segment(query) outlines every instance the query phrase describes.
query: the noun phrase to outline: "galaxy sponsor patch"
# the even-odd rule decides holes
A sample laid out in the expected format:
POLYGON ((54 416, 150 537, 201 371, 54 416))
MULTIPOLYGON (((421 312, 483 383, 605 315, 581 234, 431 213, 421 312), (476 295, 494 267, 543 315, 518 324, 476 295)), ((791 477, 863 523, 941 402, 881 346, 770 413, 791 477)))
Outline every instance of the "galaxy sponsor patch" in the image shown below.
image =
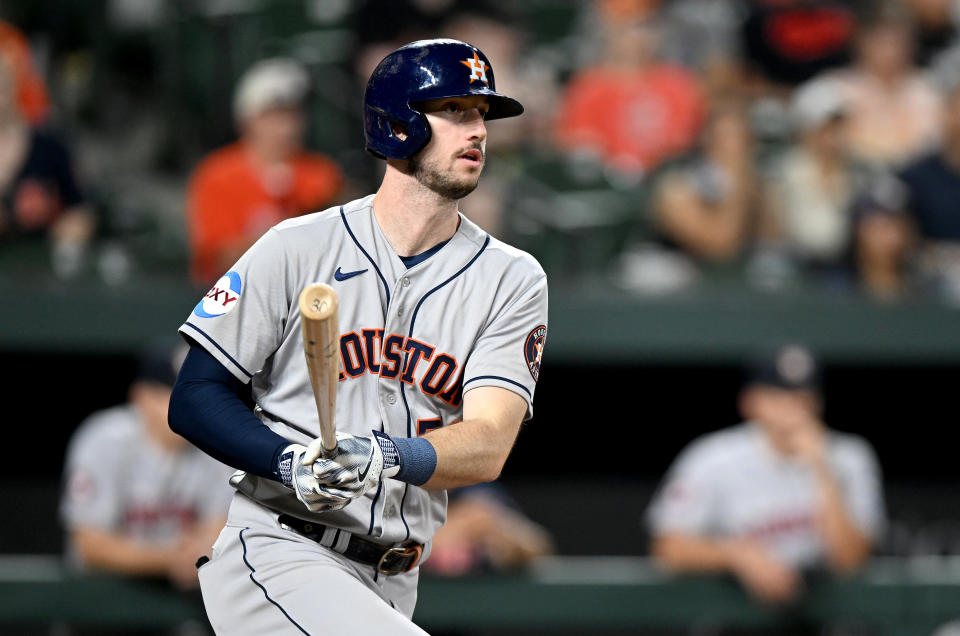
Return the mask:
POLYGON ((226 314, 236 306, 241 296, 242 284, 240 276, 237 272, 230 271, 220 278, 217 282, 204 297, 194 308, 194 315, 203 318, 214 318, 226 314))

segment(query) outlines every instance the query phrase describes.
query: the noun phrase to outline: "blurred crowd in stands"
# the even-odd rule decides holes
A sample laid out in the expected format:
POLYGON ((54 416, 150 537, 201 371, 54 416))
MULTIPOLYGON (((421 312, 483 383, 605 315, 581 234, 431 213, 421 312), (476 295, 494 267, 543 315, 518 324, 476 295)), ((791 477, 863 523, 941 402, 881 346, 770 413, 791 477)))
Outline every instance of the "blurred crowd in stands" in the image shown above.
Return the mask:
POLYGON ((525 103, 527 116, 491 127, 488 169, 481 187, 463 202, 462 210, 488 230, 532 252, 559 278, 598 278, 641 293, 662 293, 720 279, 766 291, 812 288, 888 300, 934 297, 960 302, 960 11, 956 0, 610 0, 514 3, 450 0, 368 0, 361 2, 167 4, 156 0, 110 0, 95 6, 65 1, 51 16, 42 3, 0 3, 0 231, 2 272, 32 264, 66 279, 89 274, 120 285, 136 271, 189 274, 199 288, 209 284, 263 229, 285 217, 313 211, 371 189, 379 165, 364 156, 359 118, 363 79, 386 52, 412 39, 445 35, 483 47, 495 64, 498 88, 525 103))
MULTIPOLYGON (((485 177, 461 209, 487 231, 535 254, 556 283, 568 280, 600 281, 641 295, 732 283, 768 294, 808 289, 891 302, 930 298, 960 304, 960 0, 541 0, 519 3, 485 0, 366 0, 362 2, 168 3, 158 0, 107 0, 103 2, 13 3, 0 1, 0 277, 29 274, 118 285, 162 275, 206 288, 273 223, 369 193, 383 165, 364 153, 360 103, 365 78, 385 54, 413 38, 447 36, 477 44, 495 65, 497 89, 525 104, 526 116, 491 124, 485 177)), ((781 602, 799 595, 807 568, 824 563, 837 572, 854 571, 880 541, 886 521, 878 467, 867 441, 834 433, 820 420, 822 403, 814 365, 797 381, 771 362, 746 385, 739 401, 745 424, 694 442, 676 461, 648 512, 653 554, 675 571, 730 571, 759 599, 781 602), (728 505, 735 488, 747 488, 739 510, 728 505)), ((73 559, 90 567, 158 576, 193 584, 195 550, 176 560, 141 554, 129 544, 117 502, 89 505, 94 479, 113 480, 90 439, 145 435, 147 459, 163 467, 189 451, 153 428, 167 429, 150 391, 168 394, 171 381, 144 373, 131 390, 130 404, 94 416, 77 434, 69 456, 63 513, 73 559), (107 544, 131 548, 118 556, 107 544)), ((523 516, 505 492, 486 486, 457 493, 427 567, 439 575, 517 566, 555 549, 548 531, 523 516)), ((161 537, 167 557, 208 536, 223 503, 219 498, 164 510, 184 523, 161 537)))

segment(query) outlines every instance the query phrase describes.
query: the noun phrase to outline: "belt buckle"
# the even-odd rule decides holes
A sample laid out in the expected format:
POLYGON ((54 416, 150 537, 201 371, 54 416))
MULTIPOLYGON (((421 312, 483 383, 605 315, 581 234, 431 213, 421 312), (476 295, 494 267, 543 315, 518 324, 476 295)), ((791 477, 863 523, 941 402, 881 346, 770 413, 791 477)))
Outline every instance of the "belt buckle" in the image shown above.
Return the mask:
POLYGON ((418 544, 403 546, 395 546, 386 550, 381 557, 377 565, 377 571, 382 574, 391 575, 408 572, 416 566, 422 555, 423 546, 418 544), (408 566, 400 568, 391 565, 404 559, 411 559, 408 566))

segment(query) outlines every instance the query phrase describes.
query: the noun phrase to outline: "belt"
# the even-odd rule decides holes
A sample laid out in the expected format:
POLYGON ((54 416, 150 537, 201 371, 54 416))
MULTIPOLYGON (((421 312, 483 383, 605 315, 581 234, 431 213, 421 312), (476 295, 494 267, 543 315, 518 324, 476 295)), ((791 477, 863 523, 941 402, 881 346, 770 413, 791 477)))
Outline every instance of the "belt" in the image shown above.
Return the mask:
MULTIPOLYGON (((351 535, 346 547, 341 553, 345 557, 362 564, 373 566, 380 574, 393 575, 408 572, 417 565, 422 555, 423 545, 411 542, 397 546, 388 547, 359 537, 355 535, 351 535)), ((323 545, 322 538, 327 527, 321 524, 310 522, 285 514, 280 514, 278 520, 281 525, 305 537, 323 545)))

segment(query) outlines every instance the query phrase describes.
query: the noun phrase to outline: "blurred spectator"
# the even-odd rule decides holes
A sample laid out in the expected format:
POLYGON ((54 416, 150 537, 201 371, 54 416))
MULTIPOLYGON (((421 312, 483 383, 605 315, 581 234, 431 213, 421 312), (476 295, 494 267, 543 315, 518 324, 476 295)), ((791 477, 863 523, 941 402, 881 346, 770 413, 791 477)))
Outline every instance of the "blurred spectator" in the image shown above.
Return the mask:
POLYGON ((743 19, 738 0, 671 0, 661 4, 659 19, 663 22, 663 35, 661 49, 664 59, 677 63, 700 74, 703 79, 707 93, 714 97, 728 97, 743 92, 743 71, 740 56, 739 36, 743 19))
POLYGON ((192 446, 170 430, 167 421, 167 408, 177 370, 186 353, 185 344, 174 348, 167 347, 144 354, 129 393, 129 402, 91 415, 78 428, 68 446, 61 515, 68 534, 68 557, 79 569, 107 571, 127 575, 166 578, 180 588, 193 588, 198 585, 195 561, 209 549, 225 522, 226 513, 233 491, 227 482, 231 471, 192 446))
POLYGON ((493 483, 488 483, 451 490, 446 522, 433 538, 430 556, 424 567, 430 572, 447 576, 457 576, 487 569, 503 570, 520 567, 539 557, 553 553, 553 542, 547 531, 526 517, 516 508, 503 487, 493 483))
POLYGON ((868 188, 859 196, 854 205, 855 233, 854 257, 856 268, 862 287, 874 297, 884 300, 896 300, 906 293, 910 282, 908 268, 913 246, 913 231, 907 211, 907 196, 904 186, 896 179, 890 176, 875 178, 868 188))
POLYGON ((792 98, 792 118, 800 143, 789 148, 777 162, 767 176, 766 200, 773 239, 782 245, 791 258, 810 268, 833 274, 840 273, 850 246, 852 230, 851 205, 862 180, 862 175, 846 152, 843 133, 847 110, 837 81, 827 77, 812 80, 799 87, 792 98))
POLYGON ((67 149, 50 134, 32 129, 21 114, 15 99, 16 90, 15 79, 6 55, 0 54, 0 240, 48 237, 53 241, 54 268, 63 275, 74 274, 95 227, 94 217, 84 204, 84 199, 74 178, 72 162, 67 149))
POLYGON ((192 277, 197 284, 206 284, 227 269, 264 231, 286 218, 322 209, 337 196, 344 179, 339 168, 329 157, 303 151, 305 121, 302 107, 309 88, 309 79, 305 70, 294 60, 276 58, 258 62, 242 77, 235 92, 234 116, 241 134, 239 141, 212 153, 194 171, 188 193, 188 220, 192 257, 192 277))
POLYGON ((737 101, 716 105, 703 131, 701 147, 697 153, 677 166, 666 170, 656 187, 653 202, 653 212, 658 231, 663 239, 699 261, 728 262, 738 257, 756 229, 758 205, 752 134, 742 107, 737 101))
POLYGON ((506 231, 505 209, 510 183, 514 179, 515 163, 518 154, 530 148, 535 141, 549 139, 551 118, 559 96, 554 67, 540 63, 532 63, 525 49, 527 37, 515 18, 511 20, 508 11, 502 7, 497 10, 481 13, 469 9, 455 13, 442 30, 443 35, 475 44, 484 51, 497 69, 495 79, 497 91, 514 96, 524 105, 525 116, 503 120, 496 136, 487 142, 488 163, 484 178, 476 190, 463 202, 463 213, 493 236, 503 238, 506 231))
POLYGON ((28 40, 16 27, 0 19, 0 56, 6 61, 13 76, 15 96, 15 101, 22 117, 30 126, 36 126, 44 122, 49 113, 50 103, 48 92, 42 77, 37 71, 34 65, 28 40))
POLYGON ((849 59, 856 27, 855 18, 847 3, 840 0, 746 0, 745 5, 747 13, 742 27, 743 52, 750 74, 761 93, 776 93, 806 81, 822 71, 845 64, 849 59))
POLYGON ((697 137, 704 113, 704 96, 695 76, 681 67, 663 63, 656 56, 660 34, 657 23, 640 11, 621 11, 619 2, 599 2, 602 51, 599 64, 576 72, 571 79, 556 116, 554 128, 555 142, 563 151, 591 155, 620 173, 631 175, 648 173, 664 160, 689 150, 697 137))
POLYGON ((923 244, 922 265, 929 274, 939 281, 951 299, 960 300, 960 216, 958 212, 960 204, 960 81, 948 93, 943 129, 943 143, 937 150, 907 166, 900 175, 908 190, 910 211, 923 244))
POLYGON ((796 599, 802 592, 804 570, 823 567, 838 573, 849 573, 865 563, 885 524, 880 475, 873 451, 863 438, 831 431, 822 422, 817 368, 811 354, 803 347, 788 345, 754 363, 738 403, 746 423, 706 435, 690 444, 674 462, 648 512, 653 535, 652 554, 666 567, 677 572, 728 572, 734 575, 752 596, 763 602, 781 603, 796 599))
POLYGON ((934 86, 912 62, 912 34, 910 23, 901 14, 884 11, 864 23, 858 36, 855 61, 851 67, 837 72, 835 76, 840 83, 848 110, 847 132, 849 149, 855 157, 872 165, 886 167, 906 161, 929 149, 939 138, 942 113, 942 101, 934 86))
POLYGON ((488 141, 488 152, 494 152, 522 147, 532 140, 549 140, 550 121, 557 102, 559 90, 556 81, 556 68, 530 59, 526 45, 528 37, 515 17, 503 8, 493 11, 477 12, 474 8, 455 13, 442 29, 444 35, 476 45, 484 51, 497 69, 495 80, 498 92, 515 96, 524 106, 526 116, 504 120, 501 134, 488 141))
POLYGON ((915 59, 919 65, 926 66, 940 53, 953 43, 958 35, 958 20, 960 20, 960 4, 955 0, 906 0, 905 4, 908 10, 913 24, 914 36, 915 59))

